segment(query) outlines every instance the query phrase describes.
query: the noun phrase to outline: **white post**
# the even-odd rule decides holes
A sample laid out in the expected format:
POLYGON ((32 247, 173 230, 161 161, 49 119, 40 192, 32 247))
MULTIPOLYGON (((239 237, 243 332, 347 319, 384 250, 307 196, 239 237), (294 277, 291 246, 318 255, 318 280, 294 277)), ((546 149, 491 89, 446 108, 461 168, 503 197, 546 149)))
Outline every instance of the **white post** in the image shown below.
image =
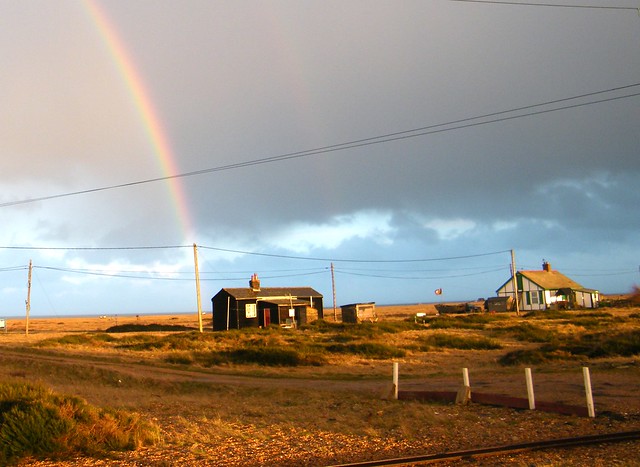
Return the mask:
POLYGON ((398 399, 398 390, 399 370, 399 366, 398 362, 393 362, 393 399, 396 400, 398 399))
POLYGON ((466 387, 470 387, 469 375, 468 368, 464 368, 462 369, 463 377, 463 385, 466 387))
POLYGON ((589 367, 583 367, 583 373, 585 389, 587 403, 588 413, 588 417, 595 418, 595 411, 593 398, 591 385, 589 367))
POLYGON ((535 410, 535 400, 533 386, 532 375, 531 368, 525 368, 525 372, 526 380, 527 390, 529 405, 529 410, 535 410))

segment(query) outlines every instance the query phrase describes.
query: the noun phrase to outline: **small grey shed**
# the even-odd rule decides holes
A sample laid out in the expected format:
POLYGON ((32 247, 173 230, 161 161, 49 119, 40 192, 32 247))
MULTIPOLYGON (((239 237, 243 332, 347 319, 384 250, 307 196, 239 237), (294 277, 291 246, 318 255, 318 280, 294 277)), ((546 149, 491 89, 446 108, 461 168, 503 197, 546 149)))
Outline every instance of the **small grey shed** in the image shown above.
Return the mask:
POLYGON ((375 309, 375 302, 369 302, 365 303, 355 303, 341 306, 342 318, 342 322, 347 323, 359 323, 365 321, 376 322, 378 319, 375 309))

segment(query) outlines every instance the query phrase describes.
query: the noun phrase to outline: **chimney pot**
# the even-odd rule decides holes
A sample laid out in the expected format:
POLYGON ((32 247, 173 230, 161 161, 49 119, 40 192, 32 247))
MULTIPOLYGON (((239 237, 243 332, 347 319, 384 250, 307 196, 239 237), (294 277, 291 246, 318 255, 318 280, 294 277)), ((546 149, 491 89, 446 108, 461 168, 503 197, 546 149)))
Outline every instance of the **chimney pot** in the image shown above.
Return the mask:
POLYGON ((249 284, 252 291, 256 292, 260 291, 260 281, 256 273, 254 273, 251 277, 249 284))
POLYGON ((551 270, 551 266, 549 262, 543 260, 543 262, 542 267, 543 271, 550 272, 551 270))

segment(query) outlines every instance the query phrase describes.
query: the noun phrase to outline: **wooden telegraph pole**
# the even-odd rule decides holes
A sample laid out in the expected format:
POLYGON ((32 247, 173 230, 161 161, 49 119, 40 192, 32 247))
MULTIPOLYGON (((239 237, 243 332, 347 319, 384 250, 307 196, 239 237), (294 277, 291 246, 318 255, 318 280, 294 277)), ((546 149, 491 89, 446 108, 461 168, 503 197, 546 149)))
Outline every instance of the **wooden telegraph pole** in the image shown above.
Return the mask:
POLYGON ((519 305, 518 292, 518 288, 516 276, 515 254, 513 249, 511 249, 511 258, 512 280, 512 284, 514 292, 515 305, 516 311, 516 315, 519 316, 520 314, 519 305))
POLYGON ((203 330, 202 313, 201 299, 200 284, 198 264, 197 246, 194 242, 193 246, 194 254, 195 276, 196 287, 197 301, 198 314, 199 330, 202 334, 203 330))
POLYGON ((25 336, 26 334, 28 337, 29 329, 30 302, 31 286, 32 280, 32 259, 29 263, 28 276, 28 281, 27 298, 25 302, 26 306, 26 319, 25 336))
POLYGON ((334 267, 333 263, 332 262, 331 265, 331 276, 332 282, 333 302, 333 306, 334 322, 337 322, 336 298, 335 284, 334 267))

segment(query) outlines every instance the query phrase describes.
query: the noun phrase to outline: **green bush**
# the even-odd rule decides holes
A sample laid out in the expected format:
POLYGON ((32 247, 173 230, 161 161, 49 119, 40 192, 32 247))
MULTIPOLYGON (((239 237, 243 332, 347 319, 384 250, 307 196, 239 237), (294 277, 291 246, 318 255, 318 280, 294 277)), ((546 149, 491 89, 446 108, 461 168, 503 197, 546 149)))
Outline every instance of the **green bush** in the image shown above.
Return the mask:
POLYGON ((330 344, 325 346, 325 350, 328 352, 335 353, 360 355, 368 358, 377 359, 384 359, 405 357, 406 353, 405 351, 385 344, 375 343, 357 343, 343 344, 337 343, 335 344, 330 344))
POLYGON ((575 355, 583 355, 589 358, 598 358, 620 356, 626 357, 640 354, 640 332, 636 331, 628 331, 613 334, 603 333, 586 334, 577 341, 565 344, 562 349, 575 355))
POLYGON ((110 343, 116 341, 117 339, 105 333, 84 333, 80 334, 71 334, 55 338, 45 339, 39 342, 37 345, 42 347, 51 346, 74 345, 85 346, 101 346, 106 343, 110 343))
POLYGON ((110 327, 105 332, 114 333, 145 332, 163 332, 186 331, 191 331, 196 328, 180 325, 152 324, 147 324, 143 325, 139 324, 126 324, 124 325, 118 325, 110 327))
POLYGON ((179 364, 186 365, 193 364, 195 360, 191 354, 184 352, 179 353, 172 353, 166 356, 163 360, 168 363, 173 364, 179 364))
POLYGON ((522 350, 511 352, 502 357, 498 362, 504 365, 527 364, 537 364, 552 359, 560 358, 585 357, 590 359, 622 356, 626 357, 640 354, 640 332, 633 330, 619 333, 593 333, 575 337, 567 342, 554 341, 533 350, 522 350))
POLYGON ((552 331, 544 329, 529 323, 523 323, 503 329, 506 332, 512 333, 517 340, 528 342, 551 342, 557 334, 552 331))
POLYGON ((216 335, 194 331, 185 333, 176 333, 164 336, 159 336, 139 334, 126 337, 121 340, 116 347, 136 351, 159 350, 198 350, 205 348, 213 343, 219 338, 216 335))
POLYGON ((542 310, 538 311, 534 311, 530 312, 525 315, 526 318, 535 319, 546 319, 553 320, 570 319, 574 317, 570 312, 558 310, 542 310))
POLYGON ((27 455, 40 456, 63 451, 65 447, 61 437, 72 428, 72 421, 63 419, 58 410, 54 407, 45 405, 40 401, 14 401, 11 408, 0 413, 0 459, 7 461, 27 455))
POLYGON ((295 366, 308 365, 317 366, 321 364, 322 360, 316 356, 308 356, 301 353, 296 350, 278 347, 254 347, 250 348, 242 348, 221 352, 230 362, 239 364, 250 363, 268 366, 295 366))
POLYGON ((546 352, 539 349, 534 349, 532 350, 518 350, 510 352, 498 359, 498 363, 505 366, 513 366, 522 364, 533 365, 544 363, 548 360, 546 352))
POLYGON ((490 350, 503 348, 500 344, 494 340, 483 337, 465 337, 442 333, 436 333, 423 339, 424 345, 442 348, 449 348, 467 350, 490 350))
POLYGON ((508 315, 490 314, 483 314, 459 315, 451 316, 447 315, 439 316, 428 321, 429 328, 434 329, 484 329, 487 324, 508 319, 508 315))
POLYGON ((16 462, 20 459, 29 456, 40 458, 69 458, 79 454, 91 455, 102 454, 114 450, 134 449, 142 445, 154 444, 160 440, 159 430, 156 426, 143 421, 137 415, 121 411, 113 411, 94 408, 79 398, 57 395, 41 386, 19 383, 2 383, 0 387, 0 465, 16 462))

